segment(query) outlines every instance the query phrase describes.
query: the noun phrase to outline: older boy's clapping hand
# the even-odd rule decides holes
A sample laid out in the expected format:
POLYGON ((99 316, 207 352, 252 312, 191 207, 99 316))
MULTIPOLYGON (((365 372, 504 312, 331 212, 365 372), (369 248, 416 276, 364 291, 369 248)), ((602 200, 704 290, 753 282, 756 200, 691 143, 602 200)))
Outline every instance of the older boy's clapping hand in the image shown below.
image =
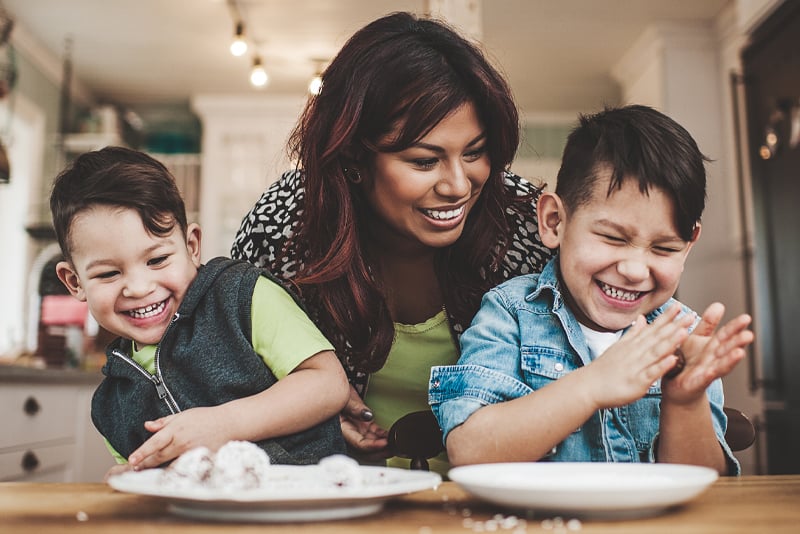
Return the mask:
POLYGON ((676 361, 675 351, 688 337, 689 328, 694 320, 692 316, 687 314, 679 317, 681 306, 677 304, 672 306, 648 325, 643 316, 639 317, 620 339, 581 372, 592 376, 591 383, 597 386, 591 394, 596 404, 596 408, 611 408, 627 404, 643 397, 651 386, 655 382, 673 367, 676 361))
POLYGON ((679 404, 693 402, 704 395, 706 388, 716 379, 727 375, 746 354, 745 347, 753 342, 754 334, 748 328, 752 318, 746 314, 739 315, 717 330, 725 311, 724 306, 720 303, 713 303, 704 312, 696 328, 681 346, 680 350, 685 360, 684 367, 678 374, 671 378, 666 377, 662 382, 662 393, 665 401, 679 404))

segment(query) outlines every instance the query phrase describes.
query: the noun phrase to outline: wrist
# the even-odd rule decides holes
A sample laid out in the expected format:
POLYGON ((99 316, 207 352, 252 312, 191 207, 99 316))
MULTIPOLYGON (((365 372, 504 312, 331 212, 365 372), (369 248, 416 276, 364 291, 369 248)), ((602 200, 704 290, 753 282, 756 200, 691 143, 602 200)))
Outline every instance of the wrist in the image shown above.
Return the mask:
POLYGON ((661 401, 661 409, 662 415, 665 411, 670 414, 683 415, 688 415, 702 411, 707 407, 708 403, 707 399, 704 393, 702 395, 689 399, 684 398, 679 400, 673 398, 668 395, 663 395, 661 401))

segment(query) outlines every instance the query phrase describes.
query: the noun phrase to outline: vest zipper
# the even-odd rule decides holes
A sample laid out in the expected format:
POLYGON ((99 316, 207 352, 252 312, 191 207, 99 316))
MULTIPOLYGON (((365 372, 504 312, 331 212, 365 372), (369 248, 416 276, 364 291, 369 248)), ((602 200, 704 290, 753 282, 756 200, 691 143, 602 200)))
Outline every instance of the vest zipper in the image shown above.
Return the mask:
MULTIPOLYGON (((112 353, 127 363, 134 369, 141 374, 154 385, 159 399, 164 401, 171 413, 174 414, 181 411, 174 398, 164 382, 159 365, 160 345, 156 347, 155 360, 155 374, 151 374, 134 360, 130 357, 117 349, 112 349, 112 353)), ((171 320, 165 331, 165 335, 177 320, 180 315, 176 313, 171 320)))
MULTIPOLYGON (((173 414, 181 411, 163 379, 159 363, 160 361, 160 354, 161 344, 160 342, 156 348, 155 357, 155 373, 154 378, 157 379, 153 382, 156 387, 160 399, 164 400, 170 410, 173 414)), ((180 317, 180 313, 175 313, 162 336, 162 341, 165 339, 168 333, 180 317)))

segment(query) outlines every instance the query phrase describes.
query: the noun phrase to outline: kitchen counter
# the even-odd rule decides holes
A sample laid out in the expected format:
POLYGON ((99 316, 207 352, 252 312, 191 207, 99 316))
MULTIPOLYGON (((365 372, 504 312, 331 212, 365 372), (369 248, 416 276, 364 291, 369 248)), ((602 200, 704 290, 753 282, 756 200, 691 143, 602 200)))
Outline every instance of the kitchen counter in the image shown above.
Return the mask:
POLYGON ((21 383, 54 384, 99 384, 103 377, 102 373, 98 370, 94 371, 90 371, 68 368, 38 368, 26 366, 12 365, 0 365, 0 383, 21 383))

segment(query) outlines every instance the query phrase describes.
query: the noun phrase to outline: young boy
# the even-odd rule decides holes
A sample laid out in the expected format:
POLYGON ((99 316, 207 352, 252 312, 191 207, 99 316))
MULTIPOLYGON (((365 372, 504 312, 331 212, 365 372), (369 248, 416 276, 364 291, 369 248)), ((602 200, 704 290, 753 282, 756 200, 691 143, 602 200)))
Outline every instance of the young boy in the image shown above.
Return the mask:
POLYGON ((82 154, 55 179, 50 201, 55 230, 65 260, 56 264, 57 275, 74 297, 87 302, 92 315, 103 328, 120 337, 108 345, 104 379, 93 396, 92 420, 120 462, 129 461, 127 468, 111 468, 114 472, 158 466, 199 445, 215 450, 230 440, 254 441, 268 453, 273 463, 303 464, 316 463, 320 458, 345 451, 338 415, 348 399, 349 385, 330 344, 315 327, 292 296, 267 273, 246 262, 217 258, 200 265, 201 228, 187 223, 184 204, 171 174, 161 163, 142 153, 117 146, 82 154))
POLYGON ((539 229, 544 245, 559 250, 540 275, 526 275, 510 280, 487 293, 472 324, 461 337, 462 355, 457 365, 432 368, 429 400, 444 432, 449 458, 454 465, 486 462, 551 460, 555 461, 666 462, 705 465, 724 473, 739 473, 739 466, 726 443, 721 378, 734 367, 753 338, 747 314, 737 317, 715 332, 725 307, 712 303, 689 336, 697 316, 673 300, 687 256, 700 234, 700 219, 705 203, 705 159, 686 130, 665 115, 645 106, 628 106, 582 118, 566 144, 555 193, 544 192, 538 203, 539 229))

